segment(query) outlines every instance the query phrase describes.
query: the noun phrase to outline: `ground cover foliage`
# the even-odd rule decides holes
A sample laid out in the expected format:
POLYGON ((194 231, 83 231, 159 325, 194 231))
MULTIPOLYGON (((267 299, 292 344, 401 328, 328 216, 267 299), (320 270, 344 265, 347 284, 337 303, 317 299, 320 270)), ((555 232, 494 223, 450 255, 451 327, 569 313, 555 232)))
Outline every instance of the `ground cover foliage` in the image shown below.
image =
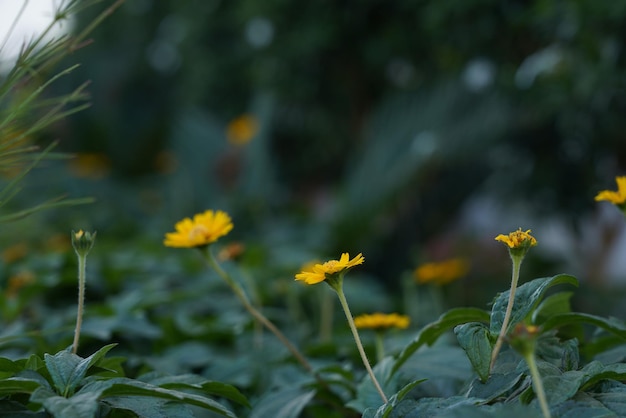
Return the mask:
MULTIPOLYGON (((0 166, 3 170, 0 280, 0 416, 17 417, 502 417, 626 417, 626 325, 612 301, 621 300, 618 287, 598 305, 588 281, 600 277, 603 269, 570 271, 569 259, 544 254, 542 229, 532 228, 538 243, 515 263, 517 244, 531 236, 520 229, 497 243, 493 238, 511 225, 491 225, 488 240, 463 225, 458 213, 470 197, 491 191, 505 209, 528 196, 530 213, 547 216, 572 201, 580 219, 594 207, 593 197, 601 188, 611 189, 614 173, 588 168, 572 194, 558 189, 542 208, 528 190, 552 190, 564 173, 543 174, 543 155, 518 139, 503 144, 513 128, 525 133, 546 128, 564 141, 570 122, 583 113, 582 125, 605 122, 601 131, 585 130, 575 139, 580 147, 560 159, 575 167, 589 152, 596 159, 619 161, 620 147, 612 117, 623 102, 586 99, 613 87, 614 77, 593 77, 573 93, 562 84, 595 71, 579 64, 597 65, 617 78, 623 57, 610 54, 614 20, 626 13, 625 8, 595 9, 585 2, 561 4, 585 28, 591 17, 607 23, 597 35, 574 31, 560 50, 562 65, 537 73, 518 104, 506 89, 472 90, 450 76, 425 87, 414 78, 396 78, 395 95, 374 82, 386 55, 365 53, 401 43, 387 15, 421 16, 422 31, 446 45, 443 51, 416 40, 434 68, 409 62, 422 73, 458 68, 475 51, 465 40, 462 17, 486 12, 488 2, 468 2, 461 14, 448 14, 454 2, 439 2, 438 6, 400 2, 388 10, 376 2, 360 2, 355 14, 369 17, 373 26, 360 53, 342 55, 343 30, 326 32, 314 23, 327 16, 344 16, 350 5, 325 9, 310 4, 300 28, 311 35, 297 49, 282 37, 265 50, 228 47, 234 53, 219 63, 180 64, 191 78, 176 80, 178 67, 141 68, 147 92, 153 82, 170 76, 166 89, 182 89, 167 102, 130 100, 137 90, 122 90, 124 119, 105 117, 82 131, 92 139, 75 159, 34 146, 53 136, 72 133, 95 113, 64 121, 86 107, 85 85, 74 84, 74 58, 86 58, 88 73, 99 63, 83 42, 97 23, 95 39, 132 21, 151 26, 145 2, 124 3, 74 0, 61 4, 59 21, 77 13, 87 32, 25 49, 0 89, 0 166), (325 86, 345 83, 342 68, 369 56, 358 76, 374 83, 363 101, 353 85, 317 96, 302 86, 311 68, 301 61, 321 52, 345 60, 318 81, 325 86), (390 320, 388 329, 360 328, 356 340, 349 318, 376 312, 407 314, 408 327, 390 320), (271 75, 273 53, 281 49, 293 52, 281 57, 301 63, 280 85, 271 75), (309 137, 321 140, 296 155, 278 146, 294 136, 306 142, 309 137), (86 258, 85 311, 76 313, 82 254, 86 258), (519 110, 553 87, 554 95, 531 116, 519 110), (600 37, 609 43, 602 61, 591 60, 600 37), (199 70, 233 71, 223 84, 199 70), (519 167, 533 161, 539 169, 512 173, 504 161, 519 167), (227 211, 218 227, 205 210, 227 211), (520 281, 507 291, 511 261, 520 281), (238 64, 255 57, 264 64, 244 70, 238 64), (226 96, 225 106, 207 116, 206 110, 226 96), (222 95, 201 98, 199 85, 222 95), (344 121, 365 121, 355 134, 344 121), (500 334, 505 335, 501 352, 492 358, 500 334), (358 136, 357 148, 337 139, 358 136), (337 110, 355 105, 351 119, 337 110), (577 41, 593 45, 578 55, 577 41), (602 135, 602 146, 591 146, 593 135, 602 135), (181 96, 195 96, 194 102, 177 103, 181 96), (193 218, 181 230, 177 222, 187 217, 193 218), (148 119, 136 116, 152 106, 148 119), (302 164, 313 155, 319 165, 302 164), (99 148, 109 140, 108 156, 99 148), (239 94, 244 85, 256 92, 239 94), (517 184, 513 199, 507 188, 517 184), (181 235, 164 239, 174 229, 181 235), (493 161, 486 169, 476 162, 493 161)), ((165 45, 184 27, 211 38, 231 32, 214 12, 240 22, 267 13, 281 30, 294 30, 287 2, 203 2, 213 26, 168 19, 159 32, 165 45)), ((548 28, 561 15, 540 1, 525 13, 498 8, 511 24, 548 28)), ((618 191, 598 203, 619 214, 626 198, 625 178, 618 177, 618 191)), ((153 6, 192 20, 194 9, 163 2, 153 6)), ((102 84, 93 91, 96 109, 103 95, 102 84)), ((535 34, 529 42, 540 51, 543 39, 535 34)), ((475 45, 484 45, 489 36, 479 34, 475 45)), ((484 14, 484 27, 498 26, 484 14)), ((576 224, 577 218, 569 212, 561 216, 576 224)), ((194 48, 180 38, 179 49, 194 48)))

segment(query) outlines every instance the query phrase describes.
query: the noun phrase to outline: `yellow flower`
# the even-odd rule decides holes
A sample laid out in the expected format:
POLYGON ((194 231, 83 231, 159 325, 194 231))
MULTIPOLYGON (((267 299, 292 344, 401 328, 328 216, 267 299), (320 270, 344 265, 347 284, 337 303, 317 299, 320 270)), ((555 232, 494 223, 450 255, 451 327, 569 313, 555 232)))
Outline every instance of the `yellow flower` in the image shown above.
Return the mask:
POLYGON ((404 329, 408 327, 410 320, 408 316, 395 313, 390 314, 378 313, 374 313, 372 314, 366 314, 360 315, 354 318, 355 326, 362 329, 367 328, 378 330, 386 329, 394 327, 404 329))
POLYGON ((507 245, 510 249, 527 248, 537 245, 537 241, 534 237, 530 235, 531 229, 524 232, 520 228, 516 231, 512 232, 507 235, 500 234, 494 239, 507 245))
POLYGON ((226 212, 220 211, 207 210, 203 213, 194 215, 193 220, 189 218, 185 218, 175 224, 176 232, 165 233, 164 245, 169 247, 182 248, 189 248, 205 246, 214 242, 219 238, 229 233, 233 226, 230 216, 226 212))
POLYGON ((329 276, 345 271, 364 262, 364 258, 361 253, 350 260, 349 253, 342 253, 340 260, 329 260, 322 264, 316 264, 311 268, 309 268, 295 275, 295 279, 310 285, 319 283, 325 280, 329 276))
POLYGON ((251 139, 255 137, 259 129, 259 123, 256 117, 249 114, 244 114, 232 120, 228 125, 226 129, 226 135, 229 142, 235 145, 244 145, 250 141, 251 139))
POLYGON ((624 205, 626 202, 626 176, 616 176, 616 182, 619 190, 615 191, 605 190, 598 193, 595 197, 595 201, 608 201, 616 205, 624 205))
POLYGON ((449 283, 466 275, 469 269, 469 264, 466 259, 458 258, 438 262, 431 262, 420 265, 414 272, 415 279, 421 284, 432 282, 438 285, 443 285, 449 283))

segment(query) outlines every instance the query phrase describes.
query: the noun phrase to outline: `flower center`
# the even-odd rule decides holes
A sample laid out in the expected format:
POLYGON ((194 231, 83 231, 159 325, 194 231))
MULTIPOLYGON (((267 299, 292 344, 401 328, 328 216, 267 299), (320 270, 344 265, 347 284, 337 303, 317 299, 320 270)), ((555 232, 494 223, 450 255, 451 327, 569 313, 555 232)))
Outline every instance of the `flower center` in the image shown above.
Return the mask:
POLYGON ((200 239, 205 239, 209 236, 209 231, 207 227, 201 224, 196 224, 198 225, 194 225, 188 235, 188 238, 193 241, 200 239))

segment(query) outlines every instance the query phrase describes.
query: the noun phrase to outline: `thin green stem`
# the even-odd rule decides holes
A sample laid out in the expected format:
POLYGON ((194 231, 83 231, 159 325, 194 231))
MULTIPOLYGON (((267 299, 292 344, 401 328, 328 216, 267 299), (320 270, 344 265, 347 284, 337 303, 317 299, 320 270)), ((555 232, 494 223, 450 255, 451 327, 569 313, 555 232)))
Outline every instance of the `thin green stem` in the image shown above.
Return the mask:
MULTIPOLYGON (((209 248, 204 253, 209 264, 228 285, 247 311, 257 320, 273 333, 290 352, 303 367, 308 371, 313 373, 313 368, 301 353, 286 337, 273 323, 252 305, 241 286, 236 282, 232 278, 219 264, 215 259, 209 248)), ((320 379, 315 375, 318 380, 320 379)))
POLYGON ((86 280, 86 255, 82 255, 78 254, 78 277, 79 289, 78 300, 77 317, 73 343, 72 348, 72 353, 76 354, 78 347, 82 323, 82 319, 84 310, 85 286, 86 280))
POLYGON ((380 330, 376 330, 378 331, 375 331, 375 342, 377 358, 377 362, 381 362, 384 358, 385 354, 384 343, 384 331, 380 330))
POLYGON ((374 374, 362 344, 346 299, 341 285, 332 288, 336 290, 336 291, 345 314, 363 363, 376 389, 379 393, 384 403, 388 403, 388 400, 374 374))
POLYGON ((511 287, 507 307, 501 329, 493 350, 490 365, 490 372, 493 368, 496 360, 507 332, 508 327, 513 307, 517 285, 519 278, 520 268, 523 258, 524 257, 511 256, 512 264, 512 272, 511 287))
POLYGON ((528 366, 530 371, 533 384, 533 388, 539 402, 544 418, 551 418, 551 416, 544 389, 541 377, 538 370, 533 352, 532 351, 524 355, 525 360, 528 366))

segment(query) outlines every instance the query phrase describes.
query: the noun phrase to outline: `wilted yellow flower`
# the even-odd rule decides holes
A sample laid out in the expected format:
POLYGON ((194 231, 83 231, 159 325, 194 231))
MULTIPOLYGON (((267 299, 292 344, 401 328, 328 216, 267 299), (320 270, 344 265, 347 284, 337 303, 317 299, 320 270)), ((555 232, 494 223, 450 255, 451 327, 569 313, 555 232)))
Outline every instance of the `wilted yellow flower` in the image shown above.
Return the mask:
POLYGON ((322 264, 316 264, 311 268, 309 268, 295 275, 295 279, 310 285, 319 283, 325 280, 329 276, 345 271, 364 262, 364 258, 361 253, 360 253, 352 259, 349 258, 349 253, 342 253, 340 260, 329 260, 322 264))
POLYGON ((616 176, 616 182, 619 190, 615 191, 605 190, 598 193, 595 197, 595 201, 608 201, 616 205, 624 205, 626 202, 626 176, 616 176))
POLYGON ((229 233, 233 226, 230 216, 226 212, 220 211, 207 210, 203 213, 194 215, 193 220, 189 218, 185 218, 175 224, 176 232, 165 233, 164 245, 169 247, 182 248, 189 248, 206 246, 214 242, 219 238, 229 233))
POLYGON ((254 138, 259 129, 259 122, 255 116, 248 114, 244 114, 232 120, 227 126, 226 131, 226 135, 229 142, 236 145, 244 145, 254 138))
POLYGON ((530 235, 531 231, 530 229, 524 232, 520 228, 516 231, 512 232, 507 235, 500 234, 494 239, 507 245, 510 249, 527 248, 537 245, 537 241, 534 237, 530 235))
POLYGON ((382 313, 374 313, 372 314, 363 314, 354 318, 354 322, 356 327, 361 329, 366 328, 378 330, 386 329, 394 327, 404 329, 409 326, 410 320, 408 316, 395 313, 388 314, 382 313))
POLYGON ((469 270, 469 263, 467 260, 460 258, 455 258, 439 262, 431 262, 420 265, 414 272, 415 279, 421 284, 433 282, 438 285, 444 285, 460 278, 466 275, 469 270))
POLYGON ((82 178, 86 178, 95 180, 103 178, 107 176, 111 169, 111 164, 109 159, 104 153, 78 153, 75 158, 69 161, 69 167, 71 172, 76 176, 82 178))
POLYGON ((218 254, 218 259, 221 261, 231 260, 236 259, 244 253, 246 247, 242 243, 236 242, 228 245, 221 249, 218 254))
POLYGON ((5 264, 9 264, 19 260, 26 256, 28 249, 26 243, 22 242, 21 243, 15 244, 9 247, 2 251, 1 258, 5 264))
POLYGON ((35 282, 35 276, 32 271, 25 270, 17 273, 9 278, 6 291, 6 295, 10 298, 16 297, 21 289, 35 282))

